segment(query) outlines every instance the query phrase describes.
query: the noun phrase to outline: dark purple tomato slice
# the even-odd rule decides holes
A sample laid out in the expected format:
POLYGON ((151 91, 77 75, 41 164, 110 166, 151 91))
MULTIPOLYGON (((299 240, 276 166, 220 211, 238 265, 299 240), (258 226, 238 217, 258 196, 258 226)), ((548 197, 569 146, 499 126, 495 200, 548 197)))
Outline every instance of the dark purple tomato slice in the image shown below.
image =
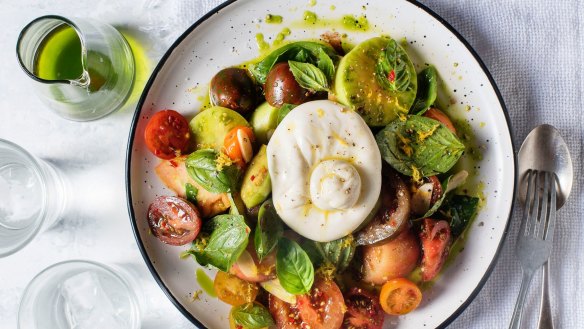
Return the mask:
POLYGON ((158 196, 150 205, 148 211, 148 223, 152 234, 166 244, 178 246, 192 242, 197 236, 202 225, 200 216, 196 207, 187 201, 181 198, 172 196, 158 196))

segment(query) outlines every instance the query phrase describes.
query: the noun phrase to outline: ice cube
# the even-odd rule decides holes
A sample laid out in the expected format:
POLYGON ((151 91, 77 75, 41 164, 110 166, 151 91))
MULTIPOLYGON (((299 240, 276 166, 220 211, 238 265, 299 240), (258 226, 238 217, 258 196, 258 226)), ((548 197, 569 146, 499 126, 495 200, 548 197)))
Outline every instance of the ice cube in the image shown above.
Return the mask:
POLYGON ((116 314, 115 308, 107 293, 105 292, 98 276, 95 272, 90 271, 86 271, 75 275, 67 279, 61 284, 60 293, 64 300, 65 316, 71 329, 100 329, 104 328, 113 329, 123 329, 126 327, 123 321, 116 314))
POLYGON ((0 167, 0 221, 7 227, 15 229, 23 228, 30 224, 35 218, 40 210, 42 203, 42 196, 38 181, 31 169, 24 165, 19 163, 10 163, 0 167))

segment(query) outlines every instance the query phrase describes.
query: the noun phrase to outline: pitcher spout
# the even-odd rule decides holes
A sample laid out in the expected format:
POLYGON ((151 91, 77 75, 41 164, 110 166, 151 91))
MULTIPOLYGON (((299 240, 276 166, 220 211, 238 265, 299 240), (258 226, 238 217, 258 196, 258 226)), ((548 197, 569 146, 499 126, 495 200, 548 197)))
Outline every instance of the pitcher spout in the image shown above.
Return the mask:
POLYGON ((69 81, 71 85, 82 88, 87 89, 90 87, 91 82, 91 78, 88 71, 87 70, 83 70, 82 74, 78 79, 70 80, 69 81))

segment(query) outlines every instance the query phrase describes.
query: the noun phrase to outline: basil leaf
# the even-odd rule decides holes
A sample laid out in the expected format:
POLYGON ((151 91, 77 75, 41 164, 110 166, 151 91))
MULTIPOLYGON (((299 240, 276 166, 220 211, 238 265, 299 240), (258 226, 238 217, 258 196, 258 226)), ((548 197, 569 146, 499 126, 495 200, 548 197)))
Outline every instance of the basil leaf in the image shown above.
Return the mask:
POLYGON ((307 240, 301 245, 307 253, 314 265, 319 265, 325 263, 333 265, 339 273, 343 271, 347 268, 354 256, 356 247, 352 234, 347 236, 330 242, 318 242, 310 240, 307 240))
POLYGON ((334 63, 330 56, 322 49, 318 50, 317 66, 325 75, 330 84, 335 76, 335 68, 334 63))
POLYGON ((448 193, 446 192, 450 190, 449 187, 449 183, 453 176, 449 175, 442 183, 441 181, 441 186, 442 194, 438 200, 433 204, 431 208, 427 210, 427 211, 424 215, 416 219, 421 219, 426 218, 431 216, 440 208, 446 197, 448 193))
POLYGON ((323 72, 318 68, 314 65, 309 63, 304 63, 292 61, 288 61, 292 73, 295 79, 301 87, 309 90, 316 91, 327 91, 329 87, 327 78, 323 72))
POLYGON ((450 219, 451 232, 453 236, 458 236, 463 233, 468 224, 477 212, 479 202, 479 198, 462 195, 454 195, 444 206, 440 211, 441 214, 450 219))
POLYGON ((418 174, 425 177, 446 172, 456 163, 463 153, 465 148, 461 141, 451 131, 438 121, 420 116, 409 116, 406 121, 395 120, 376 134, 376 140, 382 156, 393 168, 404 175, 411 176, 418 174))
POLYGON ((384 50, 381 53, 375 67, 375 76, 379 84, 385 89, 392 91, 406 91, 410 85, 411 78, 409 69, 408 68, 409 59, 407 54, 403 48, 399 46, 395 40, 389 39, 388 43, 384 50))
POLYGON ((442 195, 440 197, 425 214, 421 217, 416 219, 417 220, 429 217, 433 215, 442 205, 444 201, 447 197, 449 192, 452 191, 458 187, 463 184, 468 176, 468 173, 465 169, 455 174, 448 176, 441 184, 442 195))
POLYGON ((278 242, 278 249, 276 257, 276 268, 277 276, 283 288, 288 292, 295 295, 304 294, 309 292, 314 282, 314 268, 306 252, 295 242, 285 238, 280 238, 278 242))
POLYGON ((202 149, 194 152, 187 157, 185 163, 189 176, 199 184, 206 190, 213 193, 229 193, 235 191, 236 189, 240 173, 238 168, 233 165, 226 166, 219 170, 218 171, 216 160, 218 157, 218 153, 212 149, 202 149))
POLYGON ((187 182, 185 185, 185 187, 186 193, 185 191, 187 201, 188 201, 195 205, 197 204, 197 201, 198 189, 191 184, 187 182))
POLYGON ((296 55, 294 56, 294 60, 301 62, 305 62, 309 60, 310 58, 310 53, 305 49, 300 49, 296 55))
POLYGON ((203 246, 199 245, 196 249, 192 248, 191 253, 196 259, 199 264, 204 266, 211 265, 224 272, 228 272, 247 246, 250 229, 246 224, 243 216, 225 214, 216 216, 206 223, 203 228, 204 233, 210 233, 208 240, 203 246))
POLYGON ((429 66, 423 70, 417 75, 418 87, 415 101, 411 108, 411 112, 417 115, 422 115, 430 106, 434 104, 437 96, 437 72, 434 66, 429 66))
MULTIPOLYGON (((336 58, 335 50, 328 45, 316 42, 301 41, 288 44, 275 50, 258 63, 256 64, 249 65, 249 70, 259 84, 264 84, 266 80, 267 75, 271 69, 276 63, 289 61, 290 60, 305 63, 310 63, 318 66, 320 49, 331 58, 336 58)), ((333 79, 333 75, 332 75, 327 78, 333 79)))
POLYGON ((282 236, 284 227, 281 219, 275 209, 272 200, 268 198, 261 206, 259 210, 257 223, 254 234, 254 243, 257 255, 260 261, 275 248, 280 237, 282 236))
POLYGON ((236 325, 241 326, 247 329, 259 329, 269 327, 275 324, 273 319, 269 311, 265 307, 258 303, 254 303, 252 302, 233 307, 231 314, 236 325))
POLYGON ((242 200, 238 208, 238 204, 235 200, 232 194, 233 193, 228 193, 227 195, 229 202, 230 207, 229 208, 229 214, 234 215, 240 215, 245 212, 244 211, 243 207, 245 207, 246 206, 242 205, 241 206, 242 200))
POLYGON ((307 254, 314 266, 319 266, 324 263, 325 260, 324 253, 319 243, 315 241, 309 240, 304 240, 301 246, 303 249, 307 254))
POLYGON ((290 111, 296 107, 296 105, 290 104, 283 104, 279 109, 277 121, 278 126, 279 125, 281 121, 282 122, 285 117, 290 111))
POLYGON ((191 248, 180 253, 180 258, 183 259, 189 256, 189 255, 193 257, 197 263, 203 265, 202 260, 198 258, 199 256, 205 248, 208 243, 210 233, 205 231, 204 225, 196 238, 191 244, 191 248))

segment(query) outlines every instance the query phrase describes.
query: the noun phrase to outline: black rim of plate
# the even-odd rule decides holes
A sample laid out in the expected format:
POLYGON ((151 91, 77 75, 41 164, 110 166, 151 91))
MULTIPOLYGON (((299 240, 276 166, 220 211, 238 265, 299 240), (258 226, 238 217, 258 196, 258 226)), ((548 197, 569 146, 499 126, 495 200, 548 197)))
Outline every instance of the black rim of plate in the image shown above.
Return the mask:
MULTIPOLYGON (((181 304, 164 283, 148 256, 138 230, 131 191, 131 161, 133 142, 142 108, 154 81, 172 53, 197 27, 222 9, 238 0, 228 0, 213 9, 198 20, 192 25, 174 42, 163 56, 153 71, 143 91, 132 120, 132 124, 129 136, 126 157, 126 184, 127 204, 134 236, 146 265, 154 278, 167 297, 182 314, 194 324, 201 328, 207 328, 181 304)), ((512 200, 503 234, 494 256, 485 273, 477 286, 459 308, 437 327, 444 328, 450 324, 466 309, 479 293, 489 278, 497 262, 508 233, 516 195, 517 183, 517 157, 512 139, 513 131, 510 121, 509 115, 501 94, 492 76, 484 63, 477 53, 458 31, 439 15, 424 5, 415 0, 405 0, 421 9, 434 18, 450 31, 467 49, 479 65, 487 77, 491 86, 494 90, 504 114, 511 140, 515 181, 513 187, 512 200)))

